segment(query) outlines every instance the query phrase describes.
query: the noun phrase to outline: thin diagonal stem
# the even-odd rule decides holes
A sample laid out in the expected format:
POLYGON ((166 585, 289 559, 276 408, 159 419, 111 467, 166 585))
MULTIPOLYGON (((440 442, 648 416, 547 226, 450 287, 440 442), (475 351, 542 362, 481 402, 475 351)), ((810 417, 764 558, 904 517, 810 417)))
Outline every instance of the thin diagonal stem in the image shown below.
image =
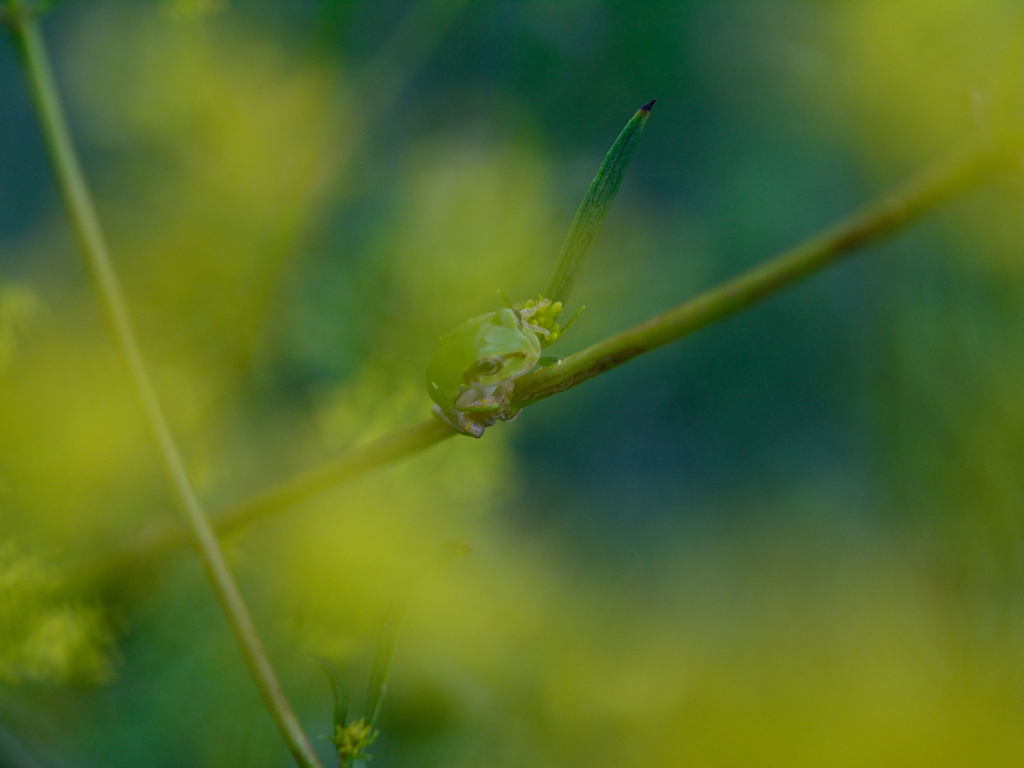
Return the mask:
POLYGON ((8 0, 9 22, 24 68, 62 195, 91 278, 115 342, 123 358, 168 477, 181 507, 191 538, 252 675, 273 718, 298 764, 304 768, 320 768, 320 763, 287 700, 273 670, 236 583, 228 567, 215 534, 190 481, 142 357, 120 284, 92 200, 74 149, 39 28, 20 0, 8 0))
MULTIPOLYGON (((547 366, 519 379, 516 389, 516 402, 525 406, 566 390, 636 357, 749 307, 912 222, 934 206, 974 184, 1003 152, 998 144, 968 142, 855 213, 790 250, 760 264, 737 277, 635 327, 613 335, 553 365, 547 366)), ((456 434, 452 429, 433 418, 341 454, 218 514, 213 521, 219 531, 237 531, 253 522, 376 469, 402 460, 456 434)), ((165 528, 153 532, 142 546, 106 558, 89 572, 94 579, 146 562, 150 567, 182 542, 179 532, 165 528)))
POLYGON ((856 250, 883 238, 973 182, 1000 156, 991 145, 971 143, 942 158, 893 190, 832 227, 789 250, 694 298, 632 328, 613 335, 555 364, 539 368, 518 381, 513 402, 521 407, 574 387, 639 355, 681 338, 703 327, 735 314, 833 264, 856 250))
MULTIPOLYGON (((459 434, 438 419, 431 418, 348 451, 298 474, 214 516, 213 521, 218 533, 223 535, 240 530, 263 518, 380 467, 388 466, 459 434)), ((87 568, 81 579, 86 582, 102 582, 125 569, 138 569, 144 565, 151 568, 158 567, 166 556, 184 544, 186 539, 181 529, 160 523, 129 548, 105 557, 102 562, 87 568)))

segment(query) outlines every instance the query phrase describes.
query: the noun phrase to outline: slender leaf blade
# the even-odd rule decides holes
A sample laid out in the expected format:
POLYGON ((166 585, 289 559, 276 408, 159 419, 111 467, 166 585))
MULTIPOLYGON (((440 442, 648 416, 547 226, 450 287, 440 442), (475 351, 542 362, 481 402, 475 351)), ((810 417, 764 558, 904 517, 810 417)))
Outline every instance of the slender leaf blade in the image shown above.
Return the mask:
POLYGON ((383 621, 375 654, 373 659, 368 683, 365 709, 368 722, 371 727, 376 725, 383 697, 385 692, 399 626, 404 610, 397 606, 392 606, 388 611, 383 621))
POLYGON ((545 296, 553 302, 566 301, 607 211, 615 197, 655 101, 652 100, 641 107, 626 124, 605 156, 574 217, 562 247, 555 272, 545 296))

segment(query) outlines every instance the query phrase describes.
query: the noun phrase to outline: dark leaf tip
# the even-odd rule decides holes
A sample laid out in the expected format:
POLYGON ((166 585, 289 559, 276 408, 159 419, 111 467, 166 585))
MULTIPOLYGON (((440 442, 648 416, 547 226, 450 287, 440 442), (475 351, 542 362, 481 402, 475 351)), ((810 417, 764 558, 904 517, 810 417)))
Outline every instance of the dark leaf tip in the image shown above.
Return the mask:
POLYGON ((652 99, 652 100, 643 105, 640 109, 641 111, 650 112, 656 102, 656 99, 652 99))

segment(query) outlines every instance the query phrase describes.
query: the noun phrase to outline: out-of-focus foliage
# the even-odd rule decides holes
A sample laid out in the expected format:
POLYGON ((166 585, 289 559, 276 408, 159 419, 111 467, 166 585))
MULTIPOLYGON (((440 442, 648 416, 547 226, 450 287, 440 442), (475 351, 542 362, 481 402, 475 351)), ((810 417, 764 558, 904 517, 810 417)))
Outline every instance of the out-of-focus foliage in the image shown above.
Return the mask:
POLYGON ((974 126, 995 120, 996 102, 1007 97, 1010 83, 1020 99, 1019 70, 1009 68, 1020 63, 1020 47, 1024 26, 1020 5, 1010 0, 989 0, 978 3, 944 0, 924 4, 911 0, 868 0, 838 4, 829 21, 829 33, 837 47, 833 55, 843 68, 837 82, 842 100, 828 111, 838 114, 840 104, 849 138, 876 146, 880 160, 919 155, 922 148, 930 150, 959 139, 974 126))
MULTIPOLYGON (((398 606, 404 613, 371 766, 1007 766, 1018 757, 1024 675, 1022 529, 1024 287, 1021 168, 1007 164, 982 185, 867 255, 751 312, 536 406, 479 441, 457 438, 257 524, 229 540, 227 549, 286 688, 325 761, 332 758, 330 696, 312 656, 337 663, 358 711, 383 617, 398 606), (468 544, 469 556, 450 563, 438 554, 452 541, 468 544)), ((202 495, 213 508, 248 496, 344 448, 422 419, 430 409, 421 378, 435 337, 463 319, 542 290, 572 212, 616 130, 644 100, 659 102, 575 297, 589 309, 553 351, 563 354, 678 302, 831 221, 943 148, 1016 115, 1023 8, 1011 0, 609 0, 418 5, 410 25, 408 2, 65 2, 44 20, 71 118, 154 377, 202 495)), ((39 756, 76 765, 279 766, 288 760, 196 567, 185 555, 154 575, 128 571, 97 587, 75 575, 175 512, 69 235, 9 46, 0 65, 0 313, 0 716, 39 756)))
POLYGON ((199 18, 220 12, 227 7, 227 0, 165 0, 164 7, 171 15, 182 19, 199 18))
POLYGON ((74 682, 103 682, 110 678, 112 667, 108 653, 111 640, 111 633, 101 610, 69 596, 69 585, 59 576, 52 565, 48 566, 39 558, 20 551, 16 544, 9 539, 0 548, 0 684, 34 681, 61 683, 74 682))
POLYGON ((13 360, 23 337, 40 311, 40 304, 37 296, 29 290, 20 285, 0 286, 0 371, 4 370, 13 360))

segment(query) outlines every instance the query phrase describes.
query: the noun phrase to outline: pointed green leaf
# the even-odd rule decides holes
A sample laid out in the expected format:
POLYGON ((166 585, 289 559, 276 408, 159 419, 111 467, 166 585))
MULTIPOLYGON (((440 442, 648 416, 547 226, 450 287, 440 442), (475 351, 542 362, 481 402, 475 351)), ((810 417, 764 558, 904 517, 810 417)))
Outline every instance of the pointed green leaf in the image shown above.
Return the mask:
POLYGON ((370 726, 375 726, 377 721, 381 705, 386 688, 399 625, 404 611, 397 606, 392 606, 388 611, 383 621, 374 657, 372 663, 367 688, 365 711, 370 726))
POLYGON ((330 685, 334 702, 333 719, 336 733, 339 728, 344 728, 347 721, 349 709, 349 697, 342 681, 342 675, 340 669, 331 661, 323 657, 316 656, 312 657, 324 671, 330 685))
POLYGON ((640 108, 627 123, 607 153, 577 211, 571 224, 560 254, 557 267, 545 296, 553 302, 566 301, 603 219, 616 194, 655 101, 651 100, 640 108))

